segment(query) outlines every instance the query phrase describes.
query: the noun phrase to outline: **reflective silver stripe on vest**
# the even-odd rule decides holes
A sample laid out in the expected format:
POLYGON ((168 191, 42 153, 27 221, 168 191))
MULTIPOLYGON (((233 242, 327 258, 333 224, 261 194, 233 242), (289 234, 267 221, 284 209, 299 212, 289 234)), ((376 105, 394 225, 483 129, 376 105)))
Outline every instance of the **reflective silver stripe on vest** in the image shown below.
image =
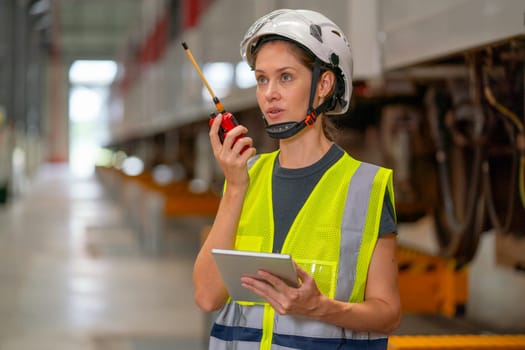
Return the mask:
POLYGON ((261 156, 260 154, 257 154, 252 157, 248 159, 247 166, 247 168, 248 170, 252 168, 252 167, 255 163, 261 156))
POLYGON ((260 350, 260 342, 232 341, 225 341, 210 336, 209 345, 209 349, 218 350, 231 350, 235 349, 250 350, 260 350))
POLYGON ((314 338, 332 338, 337 339, 348 338, 343 329, 334 325, 332 325, 314 320, 305 318, 300 318, 292 316, 282 316, 275 313, 274 332, 275 333, 286 335, 295 335, 306 336, 314 338))
POLYGON ((272 344, 271 350, 298 350, 293 348, 283 346, 279 346, 279 345, 272 344))
POLYGON ((386 335, 377 333, 365 332, 358 332, 342 328, 337 326, 308 319, 291 316, 282 316, 275 313, 274 329, 274 333, 293 336, 302 336, 314 338, 337 339, 359 339, 366 340, 381 339, 386 337, 386 335))
POLYGON ((264 307, 260 305, 247 306, 239 304, 235 302, 231 302, 224 306, 220 311, 215 322, 220 325, 262 329, 262 321, 264 313, 264 307))
POLYGON ((356 269, 363 231, 365 225, 367 212, 374 179, 378 170, 377 166, 366 163, 361 163, 359 167, 355 172, 352 178, 348 191, 342 223, 341 234, 340 256, 338 270, 338 276, 336 294, 335 299, 343 301, 349 301, 353 288, 356 276, 356 269))
MULTIPOLYGON (((369 199, 375 176, 379 168, 373 164, 361 163, 352 177, 348 190, 342 222, 340 251, 336 295, 336 300, 348 301, 354 286, 357 262, 363 232, 366 220, 369 199)), ((369 332, 356 332, 332 325, 312 320, 290 316, 281 316, 276 314, 274 333, 289 335, 298 335, 312 337, 347 339, 371 339, 384 338, 384 335, 371 336, 369 332)))

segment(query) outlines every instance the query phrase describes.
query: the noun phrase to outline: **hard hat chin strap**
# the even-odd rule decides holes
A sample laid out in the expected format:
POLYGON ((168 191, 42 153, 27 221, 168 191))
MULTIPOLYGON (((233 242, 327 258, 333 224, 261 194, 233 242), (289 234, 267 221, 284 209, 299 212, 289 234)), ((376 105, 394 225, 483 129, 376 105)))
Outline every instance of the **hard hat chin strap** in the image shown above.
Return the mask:
POLYGON ((316 58, 312 73, 312 80, 310 90, 309 104, 305 119, 299 122, 286 122, 270 125, 269 126, 263 115, 266 126, 265 129, 269 136, 275 139, 286 139, 295 135, 306 127, 312 127, 316 120, 318 115, 328 110, 331 104, 330 99, 325 101, 315 109, 313 107, 313 103, 317 85, 320 75, 320 62, 316 58))

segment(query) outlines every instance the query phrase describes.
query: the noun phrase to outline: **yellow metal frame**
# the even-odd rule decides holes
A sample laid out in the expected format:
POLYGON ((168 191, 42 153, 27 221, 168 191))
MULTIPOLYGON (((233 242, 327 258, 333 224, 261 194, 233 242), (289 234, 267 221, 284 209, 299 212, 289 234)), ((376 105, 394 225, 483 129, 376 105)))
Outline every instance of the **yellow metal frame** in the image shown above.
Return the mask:
POLYGON ((468 268, 464 267, 458 269, 454 260, 430 255, 405 247, 398 247, 399 285, 403 313, 442 314, 448 316, 455 316, 463 310, 468 298, 468 268))
POLYGON ((415 350, 430 349, 435 350, 439 349, 448 350, 476 350, 480 349, 489 350, 525 349, 525 335, 445 335, 441 336, 389 336, 388 350, 415 350))

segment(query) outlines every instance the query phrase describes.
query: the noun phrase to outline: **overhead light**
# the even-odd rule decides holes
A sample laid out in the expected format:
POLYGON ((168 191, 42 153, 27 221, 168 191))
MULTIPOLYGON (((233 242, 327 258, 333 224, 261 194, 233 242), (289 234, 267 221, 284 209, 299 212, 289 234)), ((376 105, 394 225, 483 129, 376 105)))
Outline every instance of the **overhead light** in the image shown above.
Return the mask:
MULTIPOLYGON (((222 97, 227 96, 231 88, 232 83, 234 74, 234 69, 232 64, 228 62, 211 62, 213 63, 208 63, 203 66, 203 73, 207 78, 209 83, 214 89, 216 94, 222 97)), ((209 94, 205 87, 202 87, 202 95, 205 100, 211 99, 209 94)))
POLYGON ((249 65, 246 62, 242 61, 236 65, 235 72, 235 78, 237 86, 244 89, 252 87, 256 85, 255 75, 253 71, 249 65))
POLYGON ((37 16, 47 12, 50 10, 50 5, 49 0, 38 0, 33 3, 30 8, 29 13, 31 15, 37 16))
POLYGON ((69 79, 72 84, 87 84, 108 85, 113 82, 117 74, 117 64, 115 61, 105 60, 77 60, 72 65, 69 71, 69 79))

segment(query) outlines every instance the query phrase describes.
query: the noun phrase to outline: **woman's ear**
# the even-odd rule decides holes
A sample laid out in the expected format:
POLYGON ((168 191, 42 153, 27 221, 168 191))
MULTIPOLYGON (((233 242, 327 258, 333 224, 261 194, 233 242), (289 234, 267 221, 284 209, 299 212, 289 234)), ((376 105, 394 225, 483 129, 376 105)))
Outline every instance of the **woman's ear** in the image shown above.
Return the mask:
POLYGON ((324 99, 325 97, 330 95, 333 93, 335 86, 335 76, 333 72, 329 70, 324 72, 323 72, 320 77, 318 84, 318 92, 317 90, 318 95, 324 99))

